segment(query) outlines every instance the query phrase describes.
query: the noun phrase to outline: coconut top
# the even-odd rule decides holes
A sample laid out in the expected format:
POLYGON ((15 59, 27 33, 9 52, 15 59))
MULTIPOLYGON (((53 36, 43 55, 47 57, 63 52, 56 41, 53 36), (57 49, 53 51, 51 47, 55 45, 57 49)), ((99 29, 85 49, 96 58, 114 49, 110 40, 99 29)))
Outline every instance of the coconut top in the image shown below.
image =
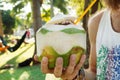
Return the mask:
POLYGON ((76 17, 69 15, 65 15, 59 14, 54 17, 48 22, 44 25, 43 24, 42 28, 41 27, 38 31, 39 33, 40 29, 45 28, 46 29, 50 31, 58 31, 68 28, 74 28, 82 30, 84 30, 80 24, 81 23, 75 24, 74 23, 74 22, 76 18, 76 17))
POLYGON ((55 16, 48 22, 45 24, 54 24, 61 23, 65 21, 71 21, 72 24, 74 22, 76 18, 74 16, 68 15, 58 14, 55 16))
POLYGON ((51 46, 55 51, 61 55, 65 54, 66 53, 71 50, 74 46, 79 46, 85 49, 86 47, 86 38, 84 29, 82 28, 80 24, 75 24, 73 23, 76 18, 72 16, 66 15, 56 15, 56 16, 52 18, 52 19, 39 29, 36 35, 37 37, 36 36, 37 42, 37 55, 39 56, 42 52, 43 49, 47 46, 51 46))

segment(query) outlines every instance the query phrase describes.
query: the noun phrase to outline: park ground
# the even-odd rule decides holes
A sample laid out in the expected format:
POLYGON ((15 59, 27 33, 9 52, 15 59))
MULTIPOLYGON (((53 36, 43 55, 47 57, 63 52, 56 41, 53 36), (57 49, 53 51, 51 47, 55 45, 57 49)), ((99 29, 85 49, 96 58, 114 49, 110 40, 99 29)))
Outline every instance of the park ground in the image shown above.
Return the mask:
POLYGON ((34 65, 33 65, 31 61, 30 66, 20 67, 22 68, 18 67, 18 64, 26 60, 27 59, 32 57, 34 52, 35 45, 34 42, 30 42, 32 43, 29 43, 25 44, 27 43, 22 43, 22 44, 19 49, 14 52, 11 52, 7 51, 3 53, 0 53, 0 80, 61 80, 56 78, 52 75, 50 74, 48 74, 46 75, 41 72, 40 68, 40 64, 34 65), (10 65, 12 66, 12 68, 2 69, 3 68, 6 66, 7 66, 10 65))

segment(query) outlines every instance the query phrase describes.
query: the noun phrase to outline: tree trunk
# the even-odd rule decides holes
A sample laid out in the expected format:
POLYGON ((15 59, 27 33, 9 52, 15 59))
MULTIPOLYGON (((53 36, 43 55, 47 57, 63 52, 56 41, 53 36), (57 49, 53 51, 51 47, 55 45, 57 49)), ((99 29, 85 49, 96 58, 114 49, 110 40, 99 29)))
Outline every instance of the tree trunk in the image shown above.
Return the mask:
POLYGON ((53 10, 54 12, 53 7, 53 0, 49 0, 51 1, 51 10, 50 11, 51 15, 50 13, 51 19, 54 15, 54 14, 53 10))
MULTIPOLYGON (((42 25, 41 20, 41 16, 40 9, 41 5, 40 2, 42 1, 38 0, 32 0, 32 10, 33 20, 33 24, 35 35, 34 33, 35 39, 35 49, 33 57, 34 59, 34 55, 35 55, 37 51, 36 50, 36 32, 42 25)), ((33 63, 34 63, 34 62, 33 61, 33 63)))
MULTIPOLYGON (((87 59, 89 58, 90 46, 89 41, 88 30, 87 26, 88 24, 89 12, 83 17, 83 26, 86 31, 87 35, 86 36, 86 46, 87 44, 86 51, 87 59)), ((90 1, 91 0, 85 0, 84 10, 87 8, 90 1)), ((84 67, 87 68, 88 68, 89 63, 88 63, 88 59, 87 61, 84 67)))
POLYGON ((99 0, 97 0, 95 4, 93 6, 91 12, 91 14, 93 14, 98 10, 98 6, 99 0))
POLYGON ((41 19, 40 6, 41 8, 40 0, 32 0, 32 7, 33 21, 33 25, 35 33, 42 25, 41 20, 41 19))
POLYGON ((3 36, 3 30, 2 25, 2 21, 1 10, 0 12, 0 36, 4 37, 3 36))

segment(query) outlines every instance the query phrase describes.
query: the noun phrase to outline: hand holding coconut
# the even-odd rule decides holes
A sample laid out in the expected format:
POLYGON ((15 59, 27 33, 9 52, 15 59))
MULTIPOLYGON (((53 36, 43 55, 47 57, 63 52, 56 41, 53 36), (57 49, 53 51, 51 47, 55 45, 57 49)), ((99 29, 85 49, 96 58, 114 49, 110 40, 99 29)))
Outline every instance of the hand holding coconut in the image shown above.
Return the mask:
POLYGON ((75 19, 74 17, 66 15, 56 15, 51 21, 46 24, 41 28, 38 31, 36 35, 37 37, 37 52, 38 60, 41 61, 41 68, 44 74, 45 73, 54 73, 56 77, 62 77, 64 79, 73 79, 75 77, 79 70, 82 66, 85 60, 85 55, 82 55, 85 53, 86 43, 86 36, 85 32, 80 25, 77 25, 73 24, 73 23, 75 19))
POLYGON ((75 79, 75 77, 78 73, 83 64, 84 64, 86 57, 85 55, 82 55, 81 60, 80 59, 79 64, 76 65, 75 61, 76 62, 75 60, 76 58, 75 54, 72 54, 69 61, 70 61, 69 64, 70 65, 66 68, 63 68, 63 59, 59 57, 58 59, 57 57, 56 64, 56 65, 54 69, 49 69, 48 66, 48 58, 46 57, 43 58, 41 62, 41 68, 42 72, 46 74, 47 73, 53 73, 56 77, 60 77, 64 80, 68 79, 69 80, 73 80, 74 77, 75 79))

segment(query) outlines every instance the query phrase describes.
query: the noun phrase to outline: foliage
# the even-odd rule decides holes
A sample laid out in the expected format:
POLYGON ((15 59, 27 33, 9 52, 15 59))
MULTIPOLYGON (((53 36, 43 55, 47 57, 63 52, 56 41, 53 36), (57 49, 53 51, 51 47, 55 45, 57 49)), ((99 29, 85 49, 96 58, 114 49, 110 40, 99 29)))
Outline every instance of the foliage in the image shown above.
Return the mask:
POLYGON ((6 10, 8 11, 2 11, 2 15, 3 25, 6 27, 11 27, 15 25, 15 18, 14 17, 10 15, 10 10, 6 10))
MULTIPOLYGON (((59 9, 63 14, 68 14, 67 5, 68 5, 68 2, 69 0, 46 0, 44 1, 44 4, 47 4, 51 6, 53 6, 48 9, 50 10, 50 17, 52 15, 52 13, 54 14, 54 12, 53 12, 54 10, 52 11, 52 8, 55 9, 56 8, 59 9), (51 13, 52 12, 52 13, 51 13)), ((46 12, 44 12, 45 9, 43 10, 43 13, 46 13, 46 12)), ((45 10, 48 11, 48 10, 45 10)), ((47 14, 44 14, 47 15, 47 14)), ((42 8, 44 8, 42 7, 42 8)), ((48 15, 49 16, 49 15, 48 15)), ((52 16, 53 17, 53 16, 52 16)))
MULTIPOLYGON (((85 0, 70 0, 69 5, 70 5, 75 9, 78 16, 79 16, 83 13, 85 5, 85 0)), ((99 0, 98 3, 97 7, 98 5, 97 9, 98 8, 97 10, 99 10, 104 7, 102 0, 99 0)), ((89 1, 88 5, 94 0, 87 0, 89 1)), ((91 9, 92 9, 91 7, 89 15, 91 15, 91 9)))
POLYGON ((47 22, 48 21, 51 19, 50 16, 50 9, 47 9, 47 10, 43 8, 42 7, 42 11, 40 12, 42 12, 41 16, 43 21, 47 22))
MULTIPOLYGON (((25 12, 22 11, 22 10, 28 3, 29 2, 32 0, 9 0, 6 2, 8 2, 14 5, 12 11, 12 15, 16 17, 16 15, 18 15, 25 12)), ((66 7, 68 0, 53 0, 53 5, 52 3, 53 6, 59 8, 57 9, 61 9, 59 10, 65 14, 69 13, 68 12, 66 8, 66 7), (63 4, 60 4, 61 3, 63 4)), ((43 22, 45 21, 46 22, 50 20, 50 10, 52 9, 48 8, 50 9, 40 9, 42 10, 41 13, 42 11, 41 15, 43 22)), ((17 17, 16 25, 27 24, 25 23, 29 24, 31 21, 32 14, 31 16, 32 13, 31 12, 26 15, 26 20, 23 21, 25 22, 19 23, 22 21, 17 17)), ((50 4, 49 0, 44 2, 46 2, 46 4, 50 5, 50 4)))
POLYGON ((23 18, 20 18, 20 14, 25 12, 23 10, 23 8, 31 1, 29 0, 9 0, 8 2, 14 5, 12 10, 11 13, 12 15, 16 17, 16 26, 19 26, 17 25, 22 26, 27 24, 28 26, 32 25, 30 24, 32 20, 31 19, 32 13, 31 12, 27 13, 25 18, 21 19, 23 18))
POLYGON ((2 18, 4 29, 5 32, 10 33, 11 33, 12 29, 15 28, 15 18, 14 17, 10 15, 10 10, 6 10, 8 11, 2 11, 2 18), (7 31, 6 32, 6 30, 7 30, 7 31))
MULTIPOLYGON (((0 8, 4 6, 0 4, 0 8)), ((2 3, 1 0, 0 3, 2 3)))
POLYGON ((14 13, 17 14, 21 13, 22 12, 21 9, 24 8, 25 5, 24 2, 19 2, 21 3, 16 4, 13 8, 14 13))
POLYGON ((53 5, 61 10, 61 12, 63 12, 65 14, 69 13, 68 12, 66 8, 67 2, 66 0, 53 0, 53 5))
POLYGON ((85 0, 71 0, 69 1, 69 5, 70 5, 75 9, 78 16, 79 16, 83 13, 84 9, 84 6, 85 0))

